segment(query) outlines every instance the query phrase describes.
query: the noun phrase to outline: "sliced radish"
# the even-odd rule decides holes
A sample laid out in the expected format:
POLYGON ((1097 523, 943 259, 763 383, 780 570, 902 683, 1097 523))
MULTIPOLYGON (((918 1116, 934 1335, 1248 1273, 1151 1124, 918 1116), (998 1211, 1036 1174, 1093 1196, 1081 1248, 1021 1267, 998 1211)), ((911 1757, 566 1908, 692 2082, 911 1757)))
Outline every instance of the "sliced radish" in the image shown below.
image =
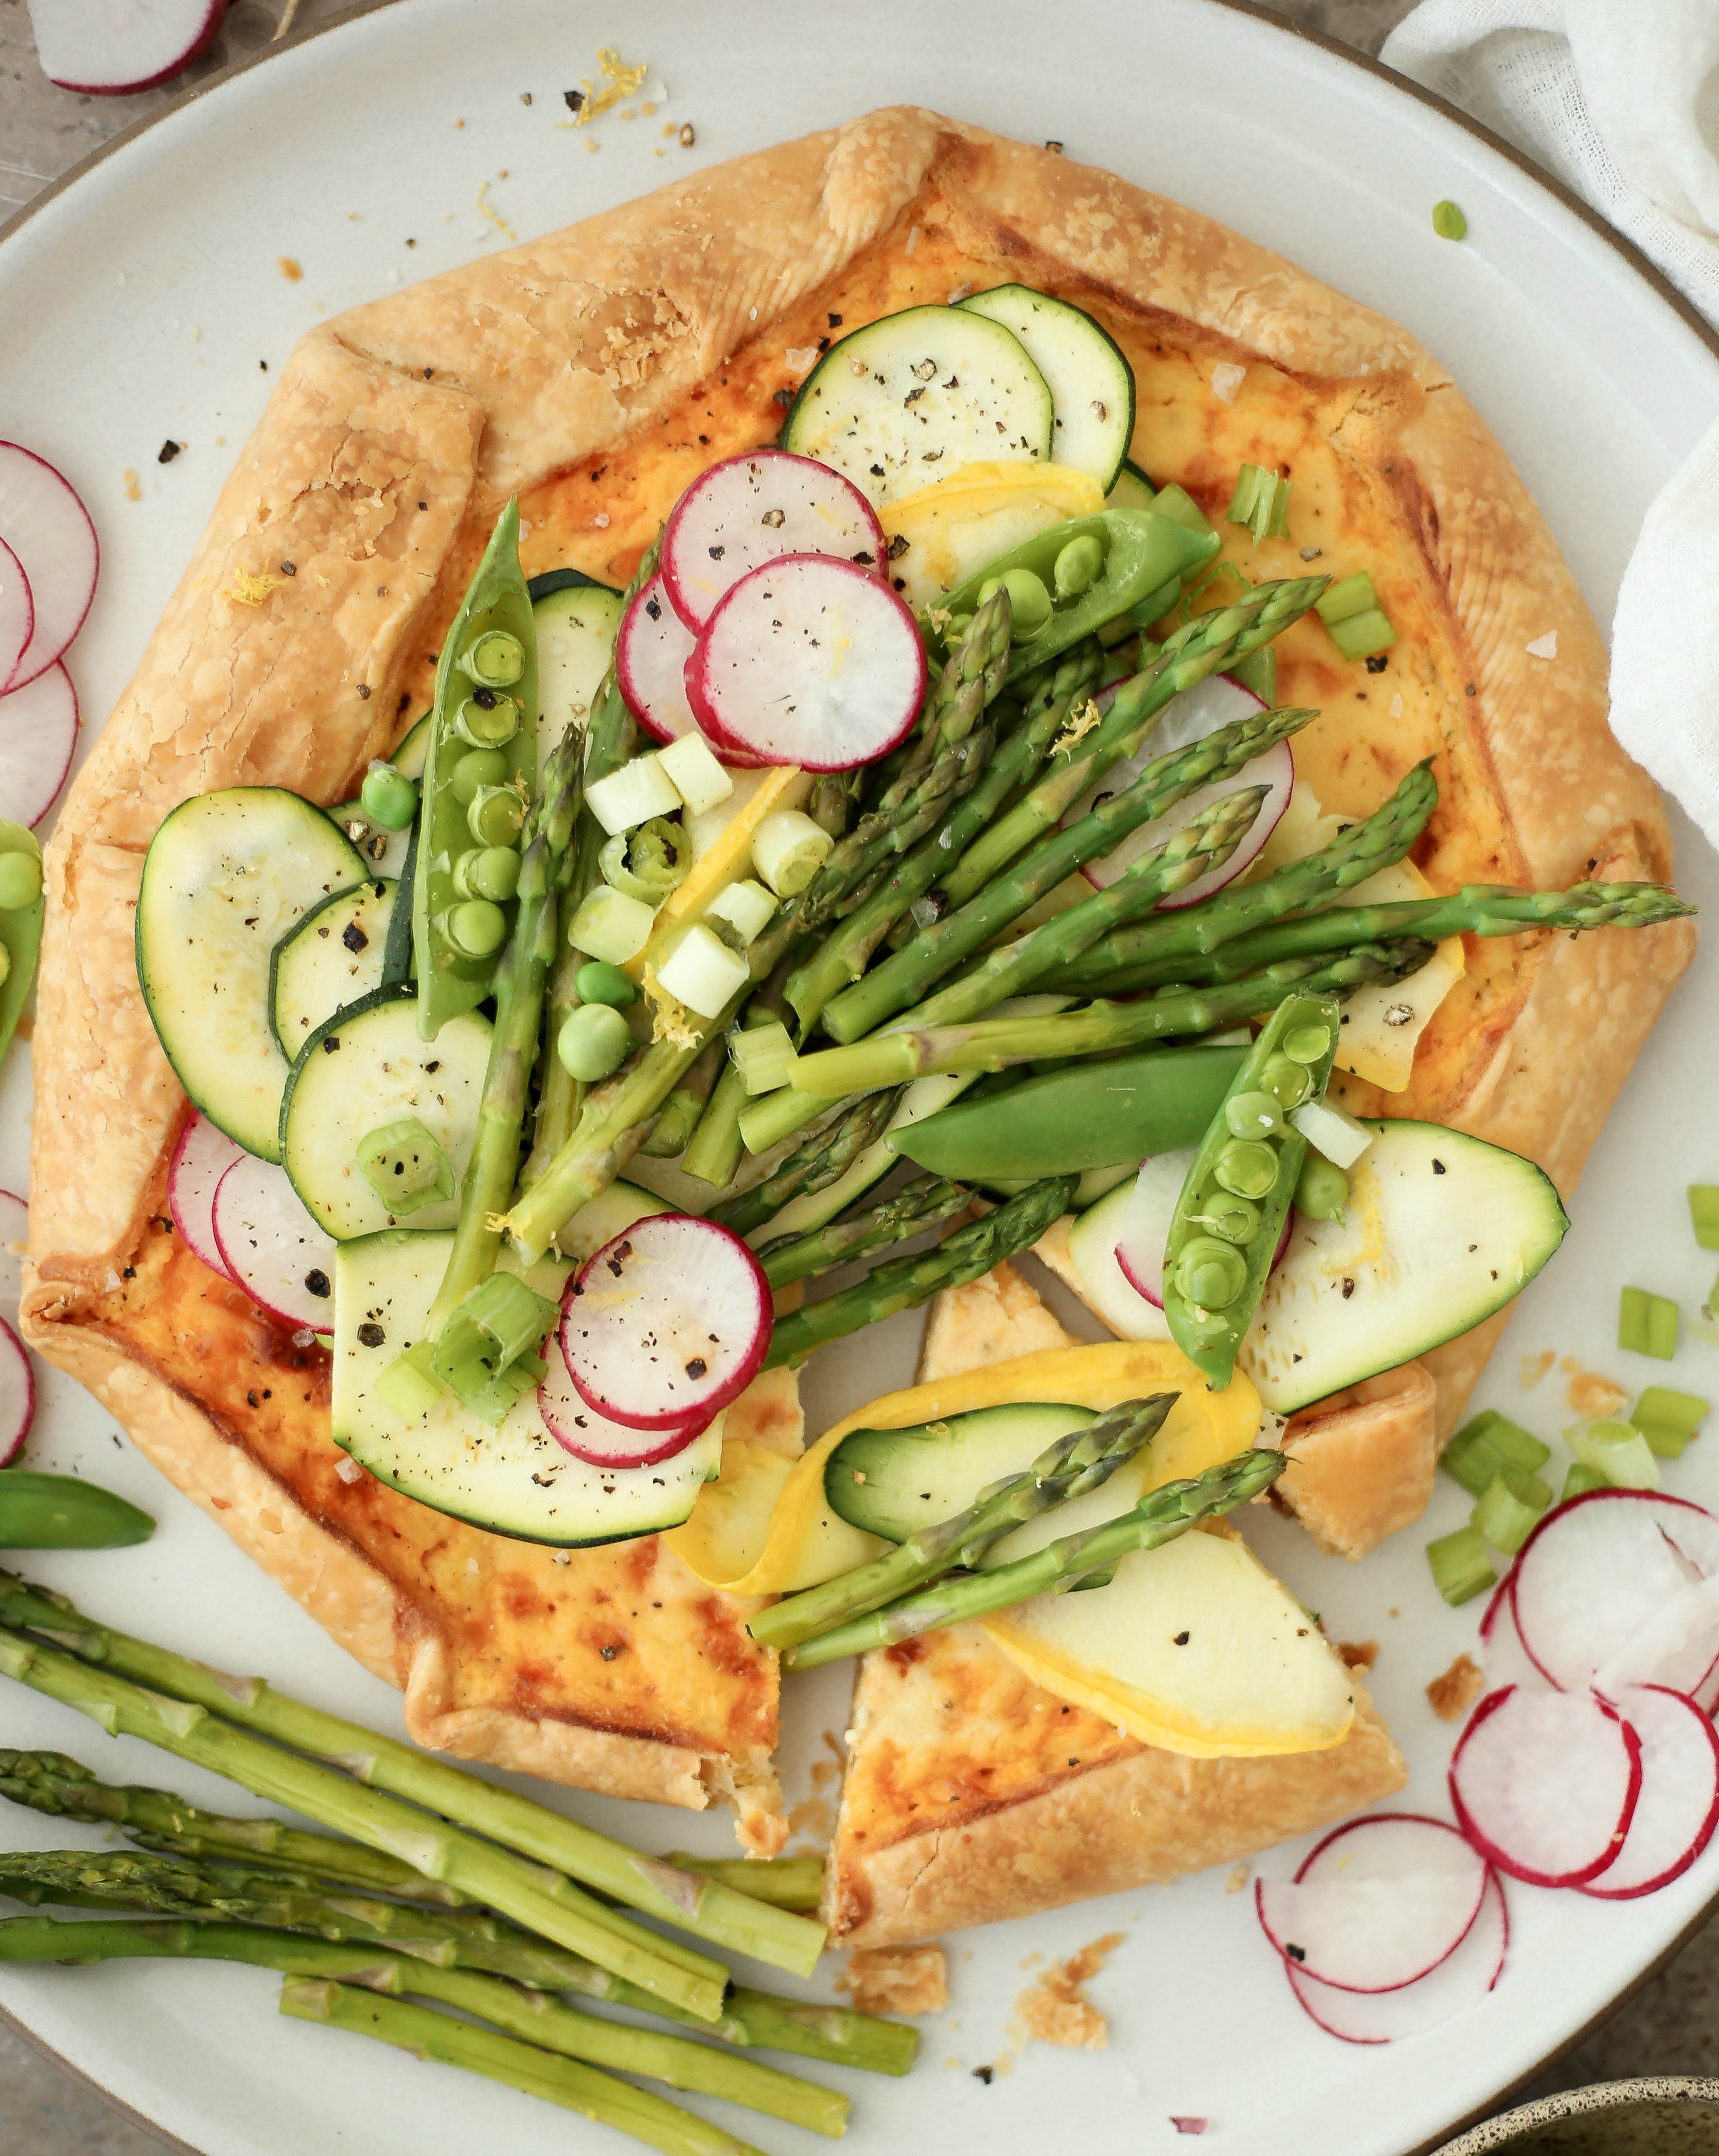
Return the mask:
POLYGON ((34 620, 34 606, 28 580, 14 552, 0 540, 0 686, 10 680, 30 642, 34 620))
POLYGON ((694 1418, 707 1423, 749 1383, 761 1363, 771 1334, 771 1297, 763 1274, 747 1245, 723 1226, 685 1214, 663 1214, 638 1221, 596 1252, 570 1285, 564 1305, 559 1340, 573 1385, 589 1407, 636 1430, 680 1431, 694 1418))
POLYGON ((282 1323, 327 1334, 333 1331, 332 1280, 337 1245, 308 1213, 283 1168, 245 1153, 225 1171, 218 1184, 213 1207, 213 1224, 224 1270, 267 1312, 282 1323))
POLYGON ((1527 1654, 1554 1686, 1573 1691, 1587 1686, 1598 1671, 1689 1583, 1714 1568, 1701 1559, 1713 1546, 1713 1517, 1701 1508, 1654 1491, 1605 1489, 1588 1493, 1548 1512, 1522 1548, 1511 1574, 1511 1599, 1516 1625, 1527 1654))
POLYGON ((1651 1617, 1598 1670, 1591 1686, 1600 1696, 1617 1704, 1622 1693, 1635 1686, 1659 1686, 1693 1697, 1700 1695, 1719 1665, 1719 1574, 1685 1586, 1651 1617))
POLYGON ((1531 1884, 1554 1887, 1580 1885, 1598 1876, 1616 1859, 1629 1829, 1641 1784, 1640 1743, 1635 1733, 1609 1706, 1588 1693, 1534 1692, 1512 1686, 1489 1694, 1477 1707, 1455 1749, 1449 1775, 1452 1798, 1464 1831, 1478 1850, 1500 1869, 1531 1884))
POLYGON ((1455 1829, 1439 1820, 1412 1815, 1375 1815, 1351 1822, 1326 1838, 1305 1861, 1294 1880, 1256 1881, 1256 1906, 1263 1928, 1279 1951, 1303 1971, 1342 1991, 1382 1992, 1414 1983, 1454 1952, 1475 1918, 1486 1884, 1487 1866, 1455 1829))
POLYGON ((11 1326, 0 1319, 0 1470, 13 1463, 21 1450, 30 1430, 36 1407, 36 1391, 33 1369, 28 1352, 11 1326))
POLYGON ((1480 1630, 1481 1656, 1489 1692, 1514 1685, 1529 1690, 1547 1690, 1548 1681, 1530 1658, 1517 1631, 1511 1597, 1511 1576, 1507 1573, 1490 1596, 1480 1630))
POLYGON ((16 1323, 22 1291, 22 1266, 28 1240, 28 1208, 25 1199, 12 1193, 0 1189, 0 1317, 16 1323))
POLYGON ((216 1237, 214 1219, 215 1193, 222 1178, 233 1165, 244 1157, 243 1149, 199 1113, 193 1113, 180 1136, 170 1166, 167 1185, 170 1212, 177 1230, 194 1254, 208 1267, 230 1277, 216 1237))
POLYGON ((661 578, 674 610, 694 633, 701 629, 728 590, 755 567, 790 553, 826 555, 852 562, 876 575, 886 557, 887 541, 868 501, 851 482, 826 464, 787 452, 764 449, 731 457, 713 466, 687 490, 668 519, 661 548, 661 578))
MULTIPOLYGON (((1121 1235, 1114 1248, 1117 1264, 1129 1283, 1155 1307, 1163 1309, 1163 1264, 1172 1217, 1197 1149, 1188 1147, 1150 1158, 1142 1163, 1124 1219, 1121 1235)), ((1282 1262, 1293 1230, 1293 1215, 1286 1215, 1272 1262, 1273 1271, 1282 1262)))
POLYGON ((1383 1993, 1345 1991, 1313 1979, 1289 1961, 1285 1963, 1289 1980, 1298 2001, 1320 2026, 1347 2042, 1373 2045, 1423 2033, 1480 2002, 1495 1986, 1503 1969, 1508 1943, 1508 1917, 1501 1883, 1489 1869, 1480 1909, 1469 1930, 1450 1955, 1416 1982, 1383 1993))
POLYGON ((548 1372, 538 1389, 538 1407, 545 1424, 557 1441, 571 1455, 593 1465, 619 1469, 654 1465, 676 1455, 707 1430, 712 1419, 702 1417, 664 1432, 644 1432, 636 1427, 615 1422, 590 1407, 575 1389, 564 1357, 558 1352, 548 1353, 548 1372))
POLYGON ((687 695, 686 672, 696 641, 669 603, 660 572, 644 583, 624 613, 616 637, 615 668, 623 697, 642 726, 659 742, 667 743, 696 730, 697 724, 687 695))
POLYGON ((23 686, 0 696, 0 814, 13 821, 33 826, 41 822, 53 805, 69 773, 78 737, 80 716, 75 692, 65 668, 56 661, 23 686))
POLYGON ((91 95, 129 95, 153 87, 180 73, 200 55, 214 38, 226 11, 227 0, 30 0, 30 13, 42 70, 59 86, 91 95))
POLYGON ((694 716, 713 741, 777 764, 821 771, 852 768, 886 753, 912 730, 924 698, 928 675, 924 647, 913 613, 886 583, 856 563, 802 552, 764 563, 733 585, 711 614, 686 676, 694 716))
POLYGON ((99 567, 99 548, 95 529, 78 495, 64 477, 42 458, 15 444, 0 442, 0 536, 22 566, 34 603, 32 634, 16 664, 0 681, 0 692, 16 690, 33 680, 59 659, 81 627, 93 598, 99 567))
POLYGON ((1628 1900, 1654 1892, 1687 1870, 1706 1846, 1719 1820, 1719 1735, 1705 1713, 1687 1697, 1659 1686, 1642 1686, 1625 1691, 1614 1702, 1640 1742, 1641 1789, 1622 1847, 1600 1877, 1581 1891, 1597 1897, 1628 1900))

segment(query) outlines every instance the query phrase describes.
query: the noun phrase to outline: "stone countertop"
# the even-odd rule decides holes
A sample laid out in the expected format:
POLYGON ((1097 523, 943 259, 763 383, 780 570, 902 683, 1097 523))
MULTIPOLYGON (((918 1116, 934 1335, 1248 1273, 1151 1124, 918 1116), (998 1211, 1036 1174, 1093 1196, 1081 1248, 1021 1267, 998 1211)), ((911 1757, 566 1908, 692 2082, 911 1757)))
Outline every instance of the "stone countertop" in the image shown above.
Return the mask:
MULTIPOLYGON (((180 81, 135 97, 101 99, 69 94, 49 84, 38 69, 25 0, 0 0, 0 218, 26 203, 36 191, 131 122, 165 108, 190 85, 270 43, 283 13, 283 0, 237 0, 210 49, 180 81)), ((1719 1924, 1709 1924, 1624 2008, 1524 2095, 1539 2095, 1628 2076, 1656 2075, 1719 2076, 1719 1924)), ((0 2026, 0 2156, 152 2156, 162 2145, 0 2026)), ((1267 0, 1275 11, 1374 54, 1393 24, 1408 12, 1408 0, 1267 0)), ((294 27, 307 27, 337 14, 345 0, 298 0, 294 27)))

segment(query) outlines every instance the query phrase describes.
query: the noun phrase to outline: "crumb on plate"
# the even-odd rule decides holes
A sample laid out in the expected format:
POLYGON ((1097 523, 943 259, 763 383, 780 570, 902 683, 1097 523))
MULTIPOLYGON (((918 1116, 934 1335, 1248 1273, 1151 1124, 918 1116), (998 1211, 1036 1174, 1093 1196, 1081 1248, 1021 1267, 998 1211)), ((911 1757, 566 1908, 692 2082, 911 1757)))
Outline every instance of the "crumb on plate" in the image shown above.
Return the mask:
POLYGON ((1458 1656, 1448 1670, 1426 1685, 1426 1694, 1435 1714, 1441 1719, 1450 1722, 1459 1719, 1486 1687, 1484 1673, 1466 1652, 1458 1656))
POLYGON ((857 2012, 912 2016, 940 2011, 949 2005, 944 1949, 934 1943, 924 1944, 856 1950, 850 1955, 846 1972, 836 1979, 836 1989, 848 1993, 857 2012))

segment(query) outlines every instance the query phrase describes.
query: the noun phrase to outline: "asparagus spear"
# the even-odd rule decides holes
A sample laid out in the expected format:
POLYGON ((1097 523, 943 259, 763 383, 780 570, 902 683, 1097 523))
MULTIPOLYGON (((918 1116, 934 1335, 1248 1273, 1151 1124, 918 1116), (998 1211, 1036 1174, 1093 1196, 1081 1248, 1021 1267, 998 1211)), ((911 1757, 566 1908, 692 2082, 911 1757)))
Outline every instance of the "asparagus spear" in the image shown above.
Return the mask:
POLYGON ((795 1087, 813 1099, 841 1098, 938 1071, 996 1071, 1015 1064, 1092 1055, 1169 1038, 1217 1031, 1259 1015, 1292 993, 1342 994, 1356 987, 1406 978, 1427 963, 1434 947, 1411 938, 1362 946, 1337 957, 1286 960, 1256 975, 1201 989, 1169 989, 1148 1000, 1120 1004, 1103 1001, 1044 1017, 991 1019, 970 1024, 887 1032, 847 1046, 797 1059, 795 1087))
POLYGON ((822 1026, 840 1042, 855 1040, 915 1003, 938 979, 992 942, 997 935, 1085 863, 1107 855, 1125 835, 1158 818, 1197 788, 1233 777, 1264 749, 1301 729, 1315 714, 1309 709, 1261 712, 1217 730, 1198 742, 1150 762, 1132 783, 1096 805, 1089 814, 1043 839, 1023 859, 958 908, 922 931, 902 949, 834 998, 822 1014, 822 1026))
POLYGON ((1177 1537, 1202 1519, 1220 1516, 1258 1495, 1281 1473, 1287 1462, 1279 1451, 1256 1448, 1187 1480, 1171 1483, 1147 1494, 1132 1511, 1107 1522, 1051 1543, 1040 1551, 1011 1564, 949 1580, 788 1649, 782 1658, 785 1668, 808 1668, 1007 1608, 1044 1593, 1065 1591, 1135 1550, 1153 1548, 1177 1537))
POLYGON ((644 1156, 657 1158, 671 1158, 682 1153, 691 1141, 728 1060, 724 1044, 719 1036, 709 1042, 670 1095, 651 1132, 639 1149, 644 1156))
POLYGON ((995 1483, 960 1513, 917 1531, 890 1552, 831 1581, 790 1596, 750 1620, 753 1637, 784 1650, 929 1585, 954 1568, 974 1567, 990 1548, 1016 1527, 1104 1483, 1156 1434, 1179 1395, 1168 1393, 1125 1401, 1090 1424, 1056 1440, 1021 1472, 995 1483))
POLYGON ((883 1134, 900 1102, 898 1090, 867 1096, 830 1127, 813 1135, 761 1183, 713 1207, 708 1217, 743 1238, 767 1223, 794 1197, 815 1194, 837 1181, 855 1160, 883 1134))
POLYGON ((747 2143, 660 2097, 592 2067, 431 2010, 328 1980, 288 1978, 283 1987, 280 2011, 291 2018, 317 2021, 378 2039, 432 2062, 455 2066, 607 2124, 671 2156, 761 2156, 747 2143))
MULTIPOLYGON (((291 1699, 259 1679, 236 1679, 86 1618, 63 1597, 39 1590, 0 1569, 0 1625, 42 1633, 65 1651, 285 1746, 340 1766, 360 1784, 391 1793, 532 1859, 534 1866, 552 1866, 628 1906, 736 1951, 802 1975, 811 1972, 823 1943, 823 1928, 806 1919, 766 1907, 716 1881, 697 1881, 570 1818, 399 1742, 291 1699)), ((592 1908, 612 1928, 627 1922, 552 1875, 537 1871, 547 1895, 592 1908)), ((681 1943, 649 1933, 656 1949, 715 1968, 681 1943)), ((394 1852, 416 1863, 410 1848, 394 1852)))
POLYGON ((666 1860, 678 1866, 718 1881, 774 1906, 800 1911, 816 1910, 821 1900, 824 1868, 822 1858, 814 1856, 790 1856, 771 1858, 708 1858, 677 1851, 666 1860))
POLYGON ((1377 905, 1327 909, 1243 932, 1208 953, 1135 957, 1136 934, 1131 927, 1113 931, 1071 963, 1058 966, 1040 985, 1083 993, 1102 986, 1111 994, 1130 993, 1175 981, 1190 984, 1229 981, 1289 957, 1325 954, 1361 943, 1408 936, 1432 942, 1464 933, 1486 937, 1541 931, 1569 932, 1605 927, 1649 927, 1694 912, 1673 891, 1650 883, 1586 883, 1560 891, 1540 892, 1480 885, 1467 886, 1454 894, 1377 905))
POLYGON ((797 1367, 818 1347, 903 1309, 917 1306, 941 1288, 960 1286, 983 1276, 998 1263, 1031 1245, 1066 1209, 1078 1178, 1067 1175, 1037 1182, 984 1218, 954 1232, 931 1250, 881 1265, 854 1286, 809 1305, 777 1321, 764 1368, 797 1367))
POLYGON ((858 1259, 927 1230, 965 1209, 973 1194, 964 1184, 924 1176, 908 1183, 879 1206, 854 1218, 836 1221, 799 1237, 786 1236, 764 1245, 757 1254, 772 1290, 858 1259))

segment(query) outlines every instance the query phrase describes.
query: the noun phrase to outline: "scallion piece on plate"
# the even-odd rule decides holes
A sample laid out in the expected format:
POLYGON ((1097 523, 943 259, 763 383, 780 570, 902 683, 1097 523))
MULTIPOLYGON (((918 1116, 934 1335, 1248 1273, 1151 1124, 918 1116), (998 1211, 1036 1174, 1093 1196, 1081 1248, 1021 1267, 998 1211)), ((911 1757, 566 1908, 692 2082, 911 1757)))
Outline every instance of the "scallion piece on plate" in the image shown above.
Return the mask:
POLYGON ((1447 1602, 1454 1608, 1494 1586, 1496 1578, 1482 1535, 1472 1524, 1428 1543, 1427 1554, 1435 1586, 1447 1602))
POLYGON ((1550 1459, 1550 1448, 1495 1409, 1487 1409, 1472 1418, 1450 1440, 1440 1463, 1475 1498, 1483 1497, 1495 1476, 1505 1468, 1531 1476, 1550 1459))
POLYGON ((781 1023, 774 1021, 749 1029, 734 1028, 728 1035, 728 1053, 749 1097, 779 1089, 790 1081, 796 1058, 792 1038, 781 1023))
POLYGON ((1677 1303, 1640 1288, 1627 1286, 1621 1291, 1618 1342, 1620 1349, 1669 1361, 1675 1355, 1678 1343, 1679 1313, 1677 1303))
POLYGON ((1593 1468, 1579 1460, 1572 1463, 1567 1473, 1559 1501, 1562 1504, 1594 1490, 1609 1486, 1604 1476, 1593 1468))
POLYGON ((1274 470, 1247 462, 1240 466, 1234 493, 1225 515, 1227 521, 1248 528, 1256 543, 1269 536, 1288 537, 1287 511, 1292 481, 1274 470))
POLYGON ((1661 1386, 1644 1388, 1628 1419, 1647 1436, 1657 1452, 1656 1436, 1679 1440, 1677 1452, 1698 1433, 1711 1404, 1702 1397, 1661 1386))
POLYGON ((1597 1421, 1572 1424, 1565 1432, 1566 1443, 1577 1460, 1595 1471, 1613 1487, 1649 1489, 1660 1486, 1658 1464, 1644 1435, 1630 1424, 1613 1418, 1597 1421))
POLYGON ((1719 1186, 1692 1184, 1688 1187, 1688 1199, 1692 1224, 1698 1247, 1706 1250, 1719 1250, 1719 1186))
POLYGON ((1536 1476, 1506 1466, 1495 1474, 1471 1512, 1471 1524, 1490 1545, 1508 1555, 1515 1555, 1552 1502, 1551 1488, 1536 1476))
POLYGON ((1359 571, 1331 584, 1315 603, 1315 608, 1343 656, 1352 660, 1372 656, 1387 649, 1397 640, 1394 629, 1377 600, 1368 571, 1359 571))

